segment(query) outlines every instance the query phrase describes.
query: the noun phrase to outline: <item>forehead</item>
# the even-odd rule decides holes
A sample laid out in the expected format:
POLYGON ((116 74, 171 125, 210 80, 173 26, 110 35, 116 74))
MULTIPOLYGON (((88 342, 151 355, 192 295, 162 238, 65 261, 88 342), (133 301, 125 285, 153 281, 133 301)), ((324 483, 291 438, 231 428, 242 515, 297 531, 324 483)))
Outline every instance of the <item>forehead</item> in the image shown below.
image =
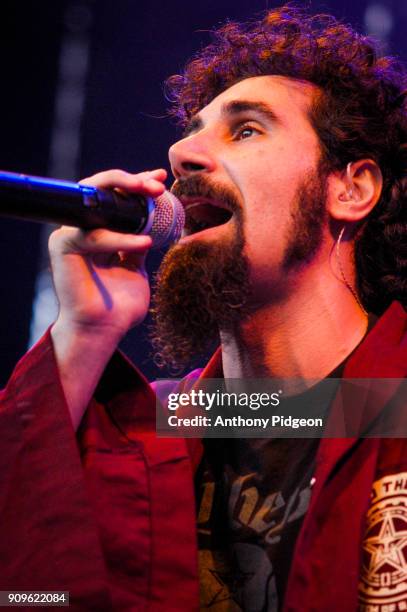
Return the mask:
POLYGON ((230 102, 240 100, 262 102, 270 107, 280 121, 289 125, 295 123, 310 125, 308 114, 310 106, 318 91, 318 87, 308 82, 277 75, 267 75, 265 76, 251 77, 234 84, 215 98, 199 112, 199 117, 204 123, 222 117, 222 111, 230 102))

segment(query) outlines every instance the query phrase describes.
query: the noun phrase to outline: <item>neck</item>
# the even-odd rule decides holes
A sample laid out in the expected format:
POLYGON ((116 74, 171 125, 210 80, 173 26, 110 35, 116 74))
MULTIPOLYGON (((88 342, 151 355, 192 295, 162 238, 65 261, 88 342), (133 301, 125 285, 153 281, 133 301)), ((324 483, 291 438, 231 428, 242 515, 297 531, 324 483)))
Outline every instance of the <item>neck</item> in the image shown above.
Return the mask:
POLYGON ((266 377, 312 379, 321 379, 325 377, 349 355, 365 335, 367 327, 367 317, 347 287, 336 280, 330 283, 331 275, 322 278, 320 273, 318 278, 308 278, 306 282, 297 284, 292 296, 276 304, 271 302, 256 309, 247 319, 234 329, 221 332, 223 369, 225 378, 262 378, 266 377))

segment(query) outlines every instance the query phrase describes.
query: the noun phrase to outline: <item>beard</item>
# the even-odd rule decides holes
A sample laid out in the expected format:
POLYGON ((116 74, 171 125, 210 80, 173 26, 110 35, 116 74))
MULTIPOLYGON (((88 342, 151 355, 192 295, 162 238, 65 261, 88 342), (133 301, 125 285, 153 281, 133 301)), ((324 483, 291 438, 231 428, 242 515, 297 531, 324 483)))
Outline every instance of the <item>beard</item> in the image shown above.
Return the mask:
POLYGON ((283 269, 287 272, 311 262, 318 250, 323 240, 323 229, 326 218, 327 178, 330 170, 323 159, 318 165, 316 172, 306 178, 297 191, 296 204, 292 212, 292 219, 283 260, 283 269))
POLYGON ((218 329, 230 329, 245 316, 250 290, 248 261, 243 253, 244 244, 242 216, 242 210, 238 199, 232 190, 216 185, 200 176, 193 176, 175 184, 172 190, 175 195, 200 196, 226 203, 234 215, 234 233, 227 241, 217 242, 197 242, 174 246, 165 255, 155 278, 152 309, 153 323, 150 329, 150 336, 156 364, 178 374, 194 361, 214 347, 218 340, 218 329))
MULTIPOLYGON (((149 333, 154 352, 154 360, 159 367, 164 367, 174 374, 180 374, 185 368, 204 356, 219 342, 219 330, 229 331, 248 317, 253 308, 250 274, 250 264, 244 252, 244 240, 242 208, 234 192, 225 187, 208 182, 207 178, 196 175, 176 183, 173 189, 174 195, 197 196, 206 197, 227 203, 234 214, 234 232, 227 241, 202 242, 198 241, 172 247, 165 256, 155 278, 152 312, 153 322, 149 333)), ((324 172, 320 178, 318 170, 315 174, 305 179, 298 190, 283 262, 285 272, 311 260, 322 241, 322 230, 325 217, 326 179, 324 172)))

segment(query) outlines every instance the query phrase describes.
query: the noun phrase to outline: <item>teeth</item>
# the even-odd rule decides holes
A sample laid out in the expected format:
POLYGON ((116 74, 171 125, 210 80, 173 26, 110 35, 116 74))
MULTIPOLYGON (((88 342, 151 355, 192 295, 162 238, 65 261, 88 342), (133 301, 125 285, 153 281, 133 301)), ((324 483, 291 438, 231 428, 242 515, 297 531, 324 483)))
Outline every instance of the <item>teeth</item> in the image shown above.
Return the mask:
POLYGON ((232 215, 227 209, 204 201, 198 201, 196 202, 190 202, 185 205, 186 217, 186 228, 189 233, 195 233, 211 227, 215 227, 226 223, 232 215))
POLYGON ((191 203, 185 206, 185 213, 189 215, 189 216, 193 218, 195 216, 194 213, 194 209, 199 208, 197 207, 202 207, 202 202, 198 202, 194 203, 191 203))
POLYGON ((201 205, 203 203, 201 202, 192 202, 194 203, 190 203, 185 206, 185 210, 189 210, 190 209, 201 205))
POLYGON ((211 207, 215 209, 219 209, 229 211, 229 208, 220 204, 215 204, 209 201, 201 200, 200 201, 193 202, 195 201, 188 202, 184 204, 185 211, 189 210, 189 209, 198 207, 199 206, 206 206, 211 207))

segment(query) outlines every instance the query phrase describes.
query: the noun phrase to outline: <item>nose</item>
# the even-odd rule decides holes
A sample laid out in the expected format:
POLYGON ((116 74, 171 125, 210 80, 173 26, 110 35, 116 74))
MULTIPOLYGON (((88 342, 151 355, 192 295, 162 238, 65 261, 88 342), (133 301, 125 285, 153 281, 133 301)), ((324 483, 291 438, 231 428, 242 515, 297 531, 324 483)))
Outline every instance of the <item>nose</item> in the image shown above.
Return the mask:
POLYGON ((184 178, 195 173, 203 173, 211 172, 215 169, 216 165, 214 153, 210 151, 206 140, 201 133, 189 136, 173 144, 169 150, 169 158, 173 175, 177 179, 184 178))

